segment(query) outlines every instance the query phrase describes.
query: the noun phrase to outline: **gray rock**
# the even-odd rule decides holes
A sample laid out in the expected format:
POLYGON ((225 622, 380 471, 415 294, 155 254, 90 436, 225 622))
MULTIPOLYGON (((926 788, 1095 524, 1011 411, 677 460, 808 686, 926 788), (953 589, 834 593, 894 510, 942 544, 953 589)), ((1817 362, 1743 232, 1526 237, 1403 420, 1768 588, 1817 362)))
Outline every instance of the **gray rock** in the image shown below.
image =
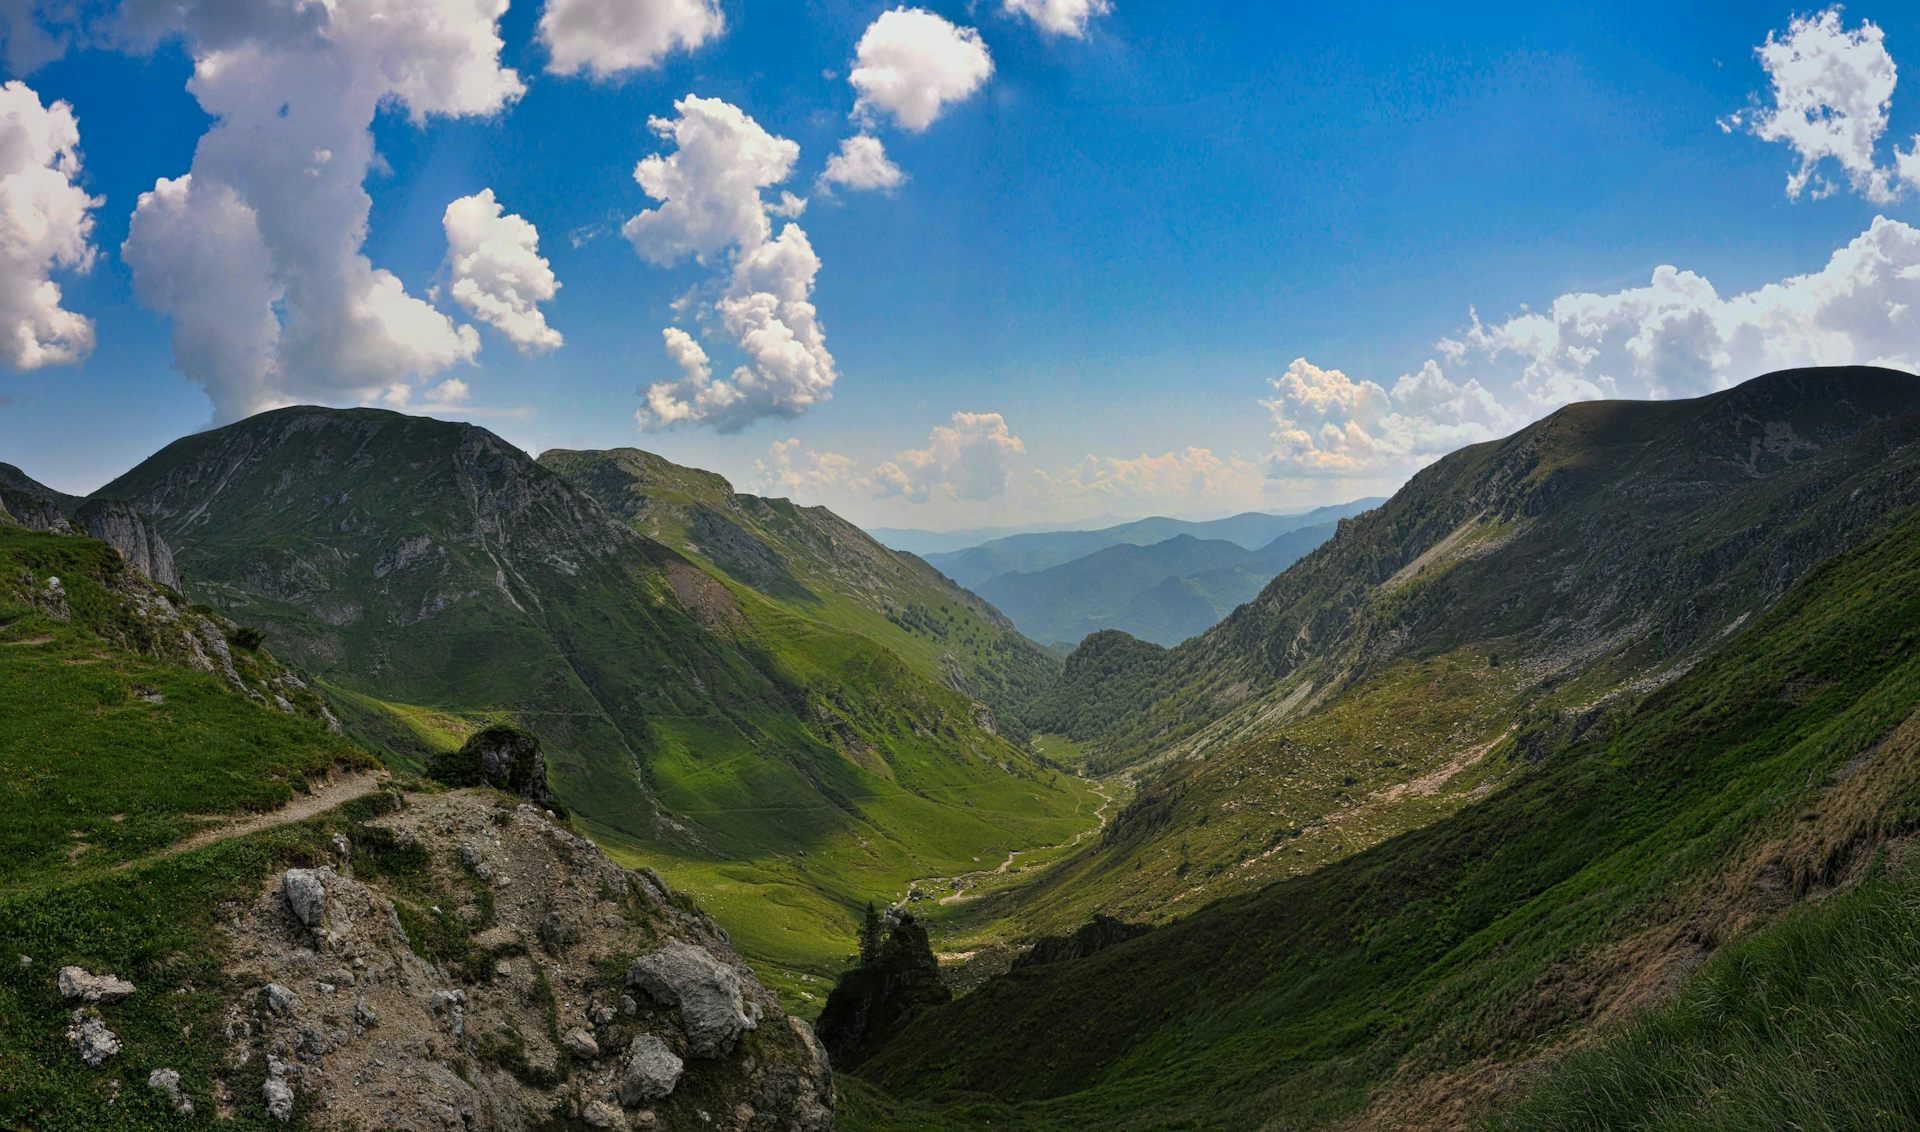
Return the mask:
POLYGON ((269 983, 262 992, 268 1010, 273 1014, 290 1017, 298 1012, 299 1004, 298 996, 288 988, 278 983, 269 983))
POLYGON ((582 1110, 582 1119, 588 1126, 598 1129, 624 1129, 628 1127, 624 1114, 619 1108, 605 1101, 596 1101, 588 1103, 582 1110))
POLYGON ((267 1110, 272 1117, 282 1123, 288 1123, 292 1117, 295 1098, 293 1090, 282 1075, 269 1076, 263 1086, 262 1093, 267 1110))
POLYGON ((457 989, 449 991, 435 991, 429 999, 429 1010, 433 1015, 446 1017, 451 1033, 457 1037, 464 1034, 466 997, 463 991, 457 989))
POLYGON ((79 1054, 84 1064, 90 1067, 97 1067, 107 1058, 119 1052, 121 1048, 120 1040, 106 1025, 96 1010, 85 1007, 73 1011, 67 1037, 79 1054))
POLYGON ((324 922, 326 903, 325 879, 332 875, 332 870, 325 868, 314 870, 296 868, 287 870, 283 877, 283 888, 290 908, 303 925, 317 930, 324 922))
POLYGON ((629 969, 627 982, 664 1005, 678 1008, 691 1052, 700 1057, 718 1057, 730 1052, 741 1033, 756 1027, 743 1004, 743 985, 737 972, 700 947, 676 941, 634 962, 629 969))
POLYGON ((577 1027, 566 1031, 561 1040, 562 1046, 575 1056, 586 1059, 597 1057, 600 1051, 598 1043, 592 1035, 582 1028, 577 1027))
POLYGON ((160 1068, 152 1071, 147 1081, 148 1087, 166 1095, 176 1112, 182 1115, 189 1116, 193 1115, 195 1108, 193 1100, 182 1091, 180 1074, 176 1070, 169 1068, 160 1068))
POLYGON ((63 997, 69 1000, 77 999, 89 1003, 110 1003, 117 1002, 133 994, 136 989, 134 985, 111 974, 96 976, 77 966, 62 967, 58 974, 58 986, 63 997))
POLYGON ((685 1065, 658 1036, 642 1034, 635 1037, 630 1046, 619 1089, 619 1098, 623 1104, 633 1107, 669 1096, 677 1086, 685 1065))

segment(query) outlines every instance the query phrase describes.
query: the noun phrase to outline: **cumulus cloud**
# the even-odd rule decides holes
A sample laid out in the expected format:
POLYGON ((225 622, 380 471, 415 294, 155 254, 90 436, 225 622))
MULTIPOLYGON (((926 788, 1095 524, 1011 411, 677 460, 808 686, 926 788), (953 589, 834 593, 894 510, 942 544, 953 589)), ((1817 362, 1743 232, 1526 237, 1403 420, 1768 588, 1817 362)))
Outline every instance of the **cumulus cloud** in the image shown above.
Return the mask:
POLYGON ((61 57, 67 48, 68 35, 49 28, 42 0, 0 0, 0 46, 7 69, 17 75, 30 74, 41 66, 61 57))
POLYGON ((598 80, 656 67, 666 55, 676 50, 693 51, 724 34, 725 20, 716 0, 548 0, 536 30, 538 38, 550 55, 548 71, 558 74, 589 73, 598 80))
POLYGON ((649 156, 636 167, 635 178, 658 205, 629 219, 623 230, 643 257, 664 267, 690 256, 703 263, 724 255, 731 258, 719 297, 701 312, 714 317, 745 360, 727 378, 715 380, 706 350, 683 328, 669 328, 663 335, 668 354, 682 372, 679 380, 650 384, 635 419, 646 429, 700 423, 731 433, 762 417, 794 417, 829 398, 838 374, 811 296, 821 263, 802 227, 790 222, 774 235, 772 215, 798 215, 806 203, 788 191, 771 205, 762 194, 789 176, 800 151, 795 143, 768 133, 741 110, 723 101, 689 96, 675 103, 677 118, 653 120, 654 131, 675 145, 673 152, 649 156))
POLYGON ((823 186, 839 187, 856 191, 893 190, 905 182, 906 176, 889 158, 881 140, 870 135, 862 134, 843 139, 838 152, 830 157, 820 180, 823 186))
POLYGON ((1851 30, 1845 28, 1837 5, 1814 15, 1793 18, 1785 34, 1774 33, 1755 51, 1771 80, 1773 104, 1722 119, 1723 130, 1747 129, 1761 139, 1787 144, 1801 160, 1787 182, 1788 197, 1798 200, 1810 187, 1816 200, 1831 195, 1839 187, 1820 172, 1823 161, 1836 162, 1852 188, 1876 203, 1890 203, 1901 194, 1901 182, 1920 186, 1920 161, 1897 152, 1892 166, 1881 166, 1877 148, 1887 129, 1897 75, 1895 63, 1885 46, 1883 30, 1868 20, 1851 30))
POLYGON ((92 211, 102 203, 78 186, 82 170, 77 119, 65 101, 43 104, 37 92, 20 81, 0 85, 0 362, 20 371, 78 361, 91 352, 95 340, 92 320, 64 308, 61 287, 51 278, 54 271, 88 272, 95 260, 92 211))
POLYGON ((453 201, 444 212, 443 225, 447 239, 451 297, 470 314, 494 327, 525 353, 555 349, 563 343, 562 336, 548 325, 539 304, 552 300, 560 286, 547 260, 538 253, 539 235, 534 225, 518 215, 505 213, 491 189, 453 201))
POLYGON ((758 490, 764 495, 791 498, 804 503, 816 502, 825 495, 858 488, 866 482, 856 471, 856 463, 852 458, 835 452, 808 450, 798 439, 789 438, 771 445, 767 457, 755 462, 758 490))
POLYGON ((1488 325, 1475 314, 1465 332, 1437 343, 1438 356, 1387 388, 1300 360, 1273 382, 1274 445, 1271 474, 1348 476, 1406 471, 1458 446, 1503 434, 1574 401, 1602 398, 1656 399, 1701 396, 1778 369, 1810 365, 1873 364, 1920 372, 1920 229, 1881 217, 1832 256, 1821 269, 1726 297, 1700 274, 1661 265, 1646 285, 1606 294, 1576 293, 1560 296, 1547 307, 1488 325))
POLYGON ((1031 19, 1044 33, 1078 38, 1086 35, 1089 24, 1093 17, 1109 13, 1112 9, 1111 0, 1003 0, 1004 11, 1031 19))
POLYGON ((288 0, 241 6, 222 0, 132 0, 123 23, 138 34, 182 37, 195 66, 188 88, 215 122, 197 145, 190 172, 141 195, 123 251, 142 301, 172 316, 175 361, 213 399, 218 416, 230 418, 301 400, 360 401, 375 399, 392 386, 424 380, 477 355, 478 335, 420 299, 362 254, 371 203, 362 183, 376 160, 370 126, 381 107, 401 108, 412 118, 496 114, 524 91, 518 74, 501 65, 498 21, 507 0, 338 0, 324 5, 288 0))
POLYGON ((883 13, 868 27, 857 44, 855 62, 847 78, 857 93, 855 116, 867 122, 883 114, 905 129, 917 132, 929 127, 950 104, 967 99, 989 79, 994 64, 977 30, 959 27, 925 9, 900 7, 883 13))
POLYGON ((1096 499, 1109 506, 1158 501, 1196 505, 1243 499, 1257 493, 1264 477, 1260 464, 1233 454, 1222 456, 1205 447, 1189 447, 1184 450, 1129 458, 1089 455, 1075 465, 1054 471, 1038 471, 1033 474, 1042 495, 1051 500, 1096 499))
POLYGON ((925 448, 901 452, 875 469, 872 478, 876 498, 900 497, 913 502, 926 502, 937 497, 976 501, 990 499, 1004 492, 1011 478, 1013 462, 1026 451, 1023 440, 1011 434, 1001 413, 955 412, 949 424, 932 429, 925 448))

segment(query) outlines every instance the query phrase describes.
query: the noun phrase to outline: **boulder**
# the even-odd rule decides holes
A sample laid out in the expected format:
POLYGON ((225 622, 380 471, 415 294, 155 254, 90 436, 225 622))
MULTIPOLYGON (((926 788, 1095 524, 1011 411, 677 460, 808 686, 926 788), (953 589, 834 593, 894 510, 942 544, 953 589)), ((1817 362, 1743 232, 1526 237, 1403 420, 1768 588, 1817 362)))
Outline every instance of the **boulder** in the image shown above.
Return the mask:
POLYGON ((326 905, 326 892, 325 879, 333 875, 332 870, 327 868, 315 870, 296 868, 287 870, 283 877, 282 886, 289 906, 301 923, 311 929, 317 930, 324 924, 326 905))
POLYGON ((583 1028, 576 1027, 567 1031, 561 1038, 561 1045, 574 1056, 585 1059, 597 1057, 600 1051, 596 1039, 583 1028))
POLYGON ((78 1000, 88 1003, 110 1003, 117 1002, 133 994, 136 989, 133 984, 110 974, 96 976, 77 966, 62 967, 58 974, 58 984, 61 995, 68 1000, 78 1000))
POLYGON ((184 1116, 192 1116, 195 1110, 194 1102, 182 1091, 180 1074, 176 1070, 169 1068, 157 1068, 150 1073, 147 1083, 149 1088, 162 1093, 167 1097, 175 1111, 184 1116))
POLYGON ((737 972, 700 947, 676 941, 634 962, 628 971, 627 984, 641 990, 657 1002, 678 1009, 691 1053, 701 1057, 718 1057, 730 1052, 741 1033, 756 1026, 744 1007, 742 982, 737 972))
POLYGON ((121 1048, 120 1040, 106 1025, 97 1011, 89 1007, 82 1007, 73 1012, 67 1038, 79 1054, 84 1064, 90 1067, 97 1067, 107 1058, 119 1052, 121 1048))
POLYGON ((263 1086, 262 1096, 269 1115, 281 1123, 287 1123, 291 1120, 295 1099, 294 1092, 283 1075, 274 1075, 268 1077, 263 1086))
POLYGON ((896 1032, 924 1010, 952 1001, 951 991, 942 983, 926 930, 909 913, 889 912, 891 923, 886 937, 870 959, 841 976, 828 998, 818 1022, 818 1036, 837 1066, 851 1069, 872 1055, 896 1032))
POLYGON ((657 1035, 642 1034, 635 1037, 630 1046, 619 1089, 619 1100, 630 1108, 668 1097, 677 1086, 685 1065, 657 1035))

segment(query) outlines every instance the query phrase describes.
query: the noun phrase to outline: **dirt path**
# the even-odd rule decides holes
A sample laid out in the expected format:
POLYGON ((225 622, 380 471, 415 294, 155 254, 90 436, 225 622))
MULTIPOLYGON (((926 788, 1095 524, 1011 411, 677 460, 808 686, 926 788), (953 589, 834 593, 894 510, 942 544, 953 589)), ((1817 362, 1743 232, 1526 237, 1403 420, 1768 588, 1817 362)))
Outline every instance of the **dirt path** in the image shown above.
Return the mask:
POLYGON ((305 820, 338 806, 373 793, 390 781, 386 772, 351 772, 330 779, 312 787, 307 793, 297 794, 284 806, 269 812, 252 815, 204 829, 148 858, 123 863, 116 867, 117 871, 148 860, 173 856, 194 850, 222 841, 305 820))
POLYGON ((1004 861, 997 868, 980 870, 954 876, 922 878, 909 885, 909 892, 920 886, 951 885, 955 890, 937 901, 943 906, 960 903, 977 898, 968 892, 979 880, 1006 874, 1021 856, 1034 852, 1056 850, 1071 850, 1087 838, 1103 831, 1108 821, 1108 813, 1113 801, 1113 796, 1102 783, 1095 781, 1089 783, 1102 798, 1102 804, 1096 812, 1097 824, 1080 832, 1067 842, 1057 845, 1010 851, 1004 861))

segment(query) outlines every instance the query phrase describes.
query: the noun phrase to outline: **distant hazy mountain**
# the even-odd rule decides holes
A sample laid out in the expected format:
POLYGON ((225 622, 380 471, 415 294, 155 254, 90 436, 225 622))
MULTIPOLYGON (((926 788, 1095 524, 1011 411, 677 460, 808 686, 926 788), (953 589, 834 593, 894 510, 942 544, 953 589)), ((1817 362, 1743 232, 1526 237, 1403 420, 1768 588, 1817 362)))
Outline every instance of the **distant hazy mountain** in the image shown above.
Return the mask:
POLYGON ((1114 516, 1102 516, 1066 522, 1029 524, 1003 527, 975 528, 943 532, 909 528, 873 527, 866 531, 871 537, 891 549, 922 556, 963 550, 997 539, 1017 535, 1087 529, 1112 526, 1126 521, 1114 516))
POLYGON ((1007 574, 1039 572, 1111 547, 1123 545, 1150 546, 1185 534, 1197 540, 1222 540, 1251 551, 1265 546, 1282 534, 1364 512, 1378 505, 1383 500, 1370 498, 1287 516, 1250 512, 1218 520, 1198 521, 1153 517, 1099 529, 1028 533, 1005 536, 960 550, 924 553, 928 561, 962 586, 980 591, 991 579, 1007 574))
POLYGON ((1334 535, 1336 523, 1328 522, 1283 533, 1261 548, 1250 550, 1228 539, 1201 539, 1187 533, 1146 546, 1119 544, 1041 571, 1004 574, 983 583, 978 592, 1011 618, 1021 630, 1033 639, 1071 647, 1091 633, 1116 628, 1142 639, 1170 646, 1208 629, 1241 604, 1252 599, 1278 573, 1334 535))

